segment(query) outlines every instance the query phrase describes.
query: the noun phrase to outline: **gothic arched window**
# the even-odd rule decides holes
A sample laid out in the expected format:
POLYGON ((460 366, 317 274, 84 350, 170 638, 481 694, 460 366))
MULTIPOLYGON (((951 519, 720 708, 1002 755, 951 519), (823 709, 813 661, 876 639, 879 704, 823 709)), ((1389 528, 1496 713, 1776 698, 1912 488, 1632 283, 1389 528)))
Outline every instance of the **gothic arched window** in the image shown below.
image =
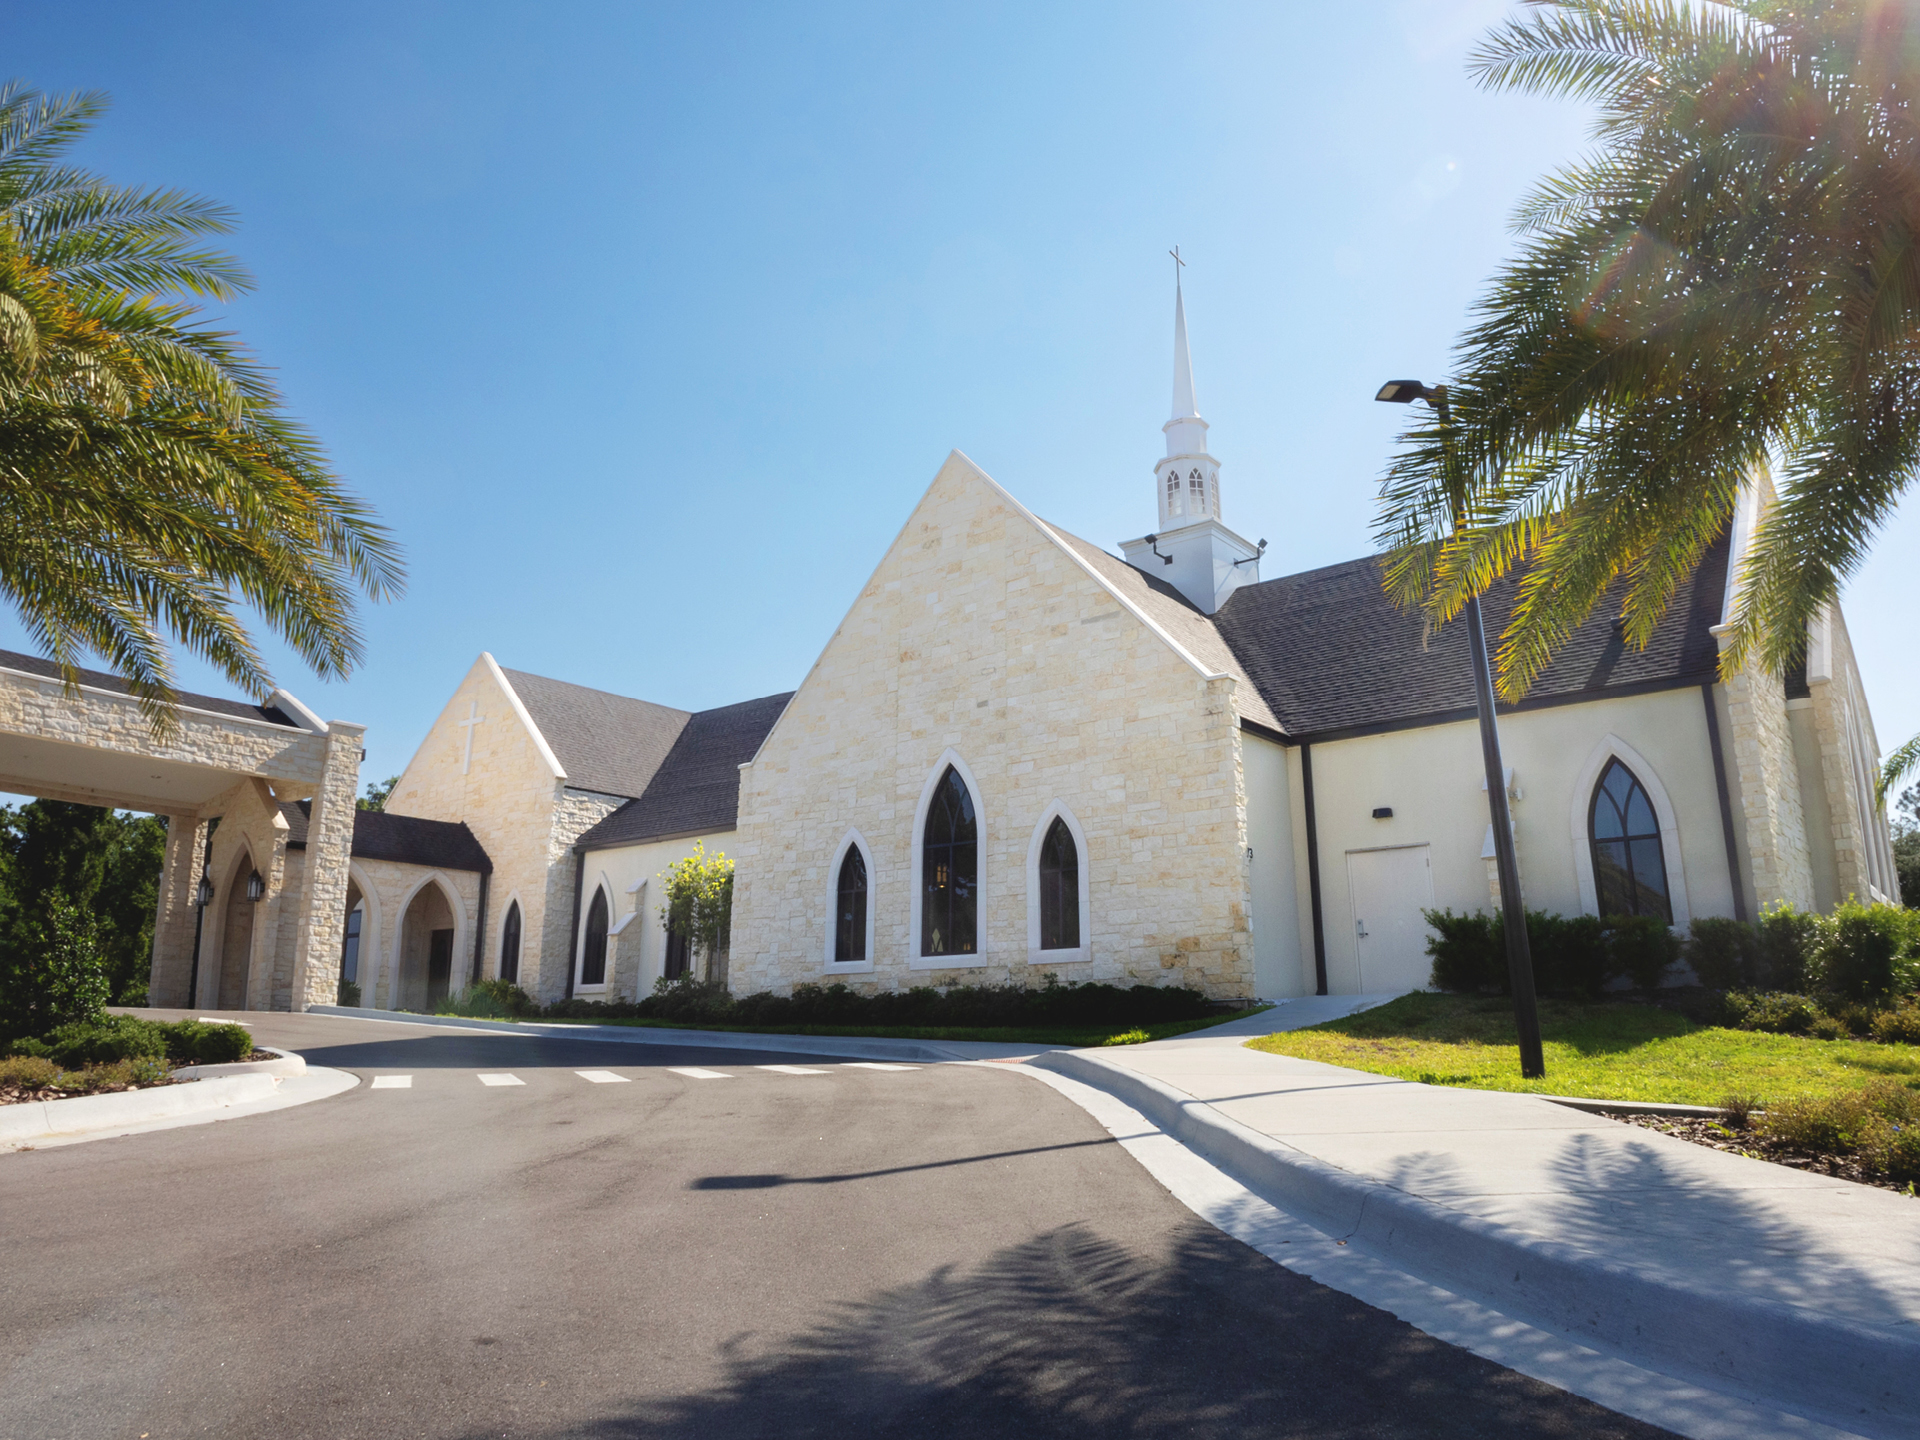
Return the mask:
POLYGON ((499 978, 510 983, 517 983, 521 943, 522 919, 518 901, 510 902, 502 931, 499 971, 499 978))
POLYGON ((1064 819, 1056 815, 1043 841, 1038 866, 1038 879, 1040 891, 1040 945, 1043 950, 1070 950, 1080 948, 1079 858, 1074 838, 1064 819))
POLYGON ((1659 822, 1647 791, 1630 770, 1616 758, 1609 761, 1595 787, 1590 809, 1589 826, 1598 909, 1601 915, 1655 916, 1671 924, 1672 912, 1659 822))
POLYGON ((1169 470, 1166 477, 1166 503, 1169 516, 1180 514, 1180 478, 1176 470, 1169 470))
POLYGON ((865 858, 858 844, 849 844, 839 870, 837 882, 834 959, 838 963, 858 962, 866 959, 868 880, 865 858))
POLYGON ((1207 511, 1206 483, 1199 470, 1196 468, 1191 471, 1189 478, 1189 509, 1191 513, 1205 515, 1207 511))
POLYGON ((977 953, 978 828, 972 796, 956 768, 949 766, 935 789, 924 824, 922 853, 921 954, 925 956, 977 953))
POLYGON ((609 924, 609 908, 605 890, 597 888, 587 918, 581 962, 580 981, 581 986, 599 986, 605 984, 606 958, 609 924))

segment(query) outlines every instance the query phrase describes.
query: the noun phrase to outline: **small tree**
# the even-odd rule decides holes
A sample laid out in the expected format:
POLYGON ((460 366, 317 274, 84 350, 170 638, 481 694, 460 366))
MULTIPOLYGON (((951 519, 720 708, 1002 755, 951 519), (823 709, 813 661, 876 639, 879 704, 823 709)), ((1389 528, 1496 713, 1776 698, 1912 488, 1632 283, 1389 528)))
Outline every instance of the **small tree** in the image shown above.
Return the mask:
POLYGON ((365 811, 382 812, 401 776, 395 775, 381 781, 368 783, 363 797, 356 801, 357 808, 365 811))
POLYGON ((685 939, 691 949, 704 956, 706 981, 724 983, 726 979, 734 869, 734 863, 720 851, 707 856, 703 842, 696 842, 693 854, 676 862, 662 876, 667 903, 659 910, 669 932, 685 939))
POLYGON ((55 891, 45 897, 44 943, 29 951, 15 953, 0 980, 0 1029, 16 1037, 44 1034, 61 1025, 100 1019, 111 996, 106 960, 96 917, 55 891))

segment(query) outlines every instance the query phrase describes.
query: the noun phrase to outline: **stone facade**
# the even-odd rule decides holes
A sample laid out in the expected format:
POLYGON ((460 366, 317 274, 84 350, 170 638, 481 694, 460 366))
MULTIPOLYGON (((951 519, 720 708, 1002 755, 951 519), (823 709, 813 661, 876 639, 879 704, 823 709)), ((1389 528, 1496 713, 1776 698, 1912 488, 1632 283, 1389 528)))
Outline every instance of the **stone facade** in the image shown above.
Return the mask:
MULTIPOLYGON (((1755 902, 1760 909, 1783 900, 1803 909, 1815 905, 1815 888, 1799 774, 1782 679, 1752 662, 1722 682, 1730 732, 1725 747, 1730 782, 1737 793, 1735 821, 1755 902)), ((1730 626, 1716 628, 1724 646, 1730 626)))
POLYGON ((1835 605, 1814 624, 1808 649, 1807 678, 1819 755, 1819 771, 1802 779, 1823 787, 1831 835, 1837 897, 1898 903, 1899 889, 1884 810, 1875 796, 1879 749, 1865 701, 1859 673, 1843 617, 1835 605))
POLYGON ((871 973, 846 977, 853 985, 888 989, 947 982, 1034 982, 1050 970, 1069 980, 1189 984, 1221 998, 1251 996, 1253 969, 1244 785, 1232 678, 1208 675, 1130 608, 1045 527, 959 454, 945 465, 742 779, 731 966, 735 991, 785 990, 827 977, 830 864, 847 832, 857 830, 871 851, 875 942, 871 973), (916 809, 952 753, 976 780, 980 831, 980 954, 965 965, 922 960, 912 925, 916 809), (1080 862, 1092 905, 1087 960, 1064 965, 1029 947, 1028 859, 1037 825, 1054 802, 1069 807, 1088 843, 1080 862))
POLYGON ((434 868, 403 862, 356 857, 351 863, 347 907, 358 905, 362 912, 358 971, 362 1005, 385 1009, 396 1008, 407 1002, 401 983, 411 961, 416 967, 423 957, 407 952, 410 913, 417 919, 439 904, 454 931, 451 988, 457 990, 472 978, 474 930, 478 921, 481 880, 479 872, 434 868))
POLYGON ((401 776, 387 805, 392 813, 467 823, 494 863, 482 972, 486 978, 498 975, 501 922, 515 900, 523 913, 519 984, 542 1000, 556 1000, 565 993, 572 953, 573 841, 624 800, 569 788, 566 775, 490 654, 481 656, 458 687, 401 776))

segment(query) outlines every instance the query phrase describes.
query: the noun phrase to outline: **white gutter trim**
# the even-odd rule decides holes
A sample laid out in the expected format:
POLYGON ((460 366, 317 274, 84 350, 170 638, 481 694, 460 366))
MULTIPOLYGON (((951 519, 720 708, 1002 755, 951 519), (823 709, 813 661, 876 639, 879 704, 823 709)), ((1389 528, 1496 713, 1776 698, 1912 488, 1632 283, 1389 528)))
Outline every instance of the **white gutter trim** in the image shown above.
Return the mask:
POLYGON ((481 652, 480 659, 487 668, 492 678, 509 700, 515 714, 533 740, 540 757, 547 764, 555 778, 565 780, 568 776, 530 713, 495 659, 489 652, 481 652))

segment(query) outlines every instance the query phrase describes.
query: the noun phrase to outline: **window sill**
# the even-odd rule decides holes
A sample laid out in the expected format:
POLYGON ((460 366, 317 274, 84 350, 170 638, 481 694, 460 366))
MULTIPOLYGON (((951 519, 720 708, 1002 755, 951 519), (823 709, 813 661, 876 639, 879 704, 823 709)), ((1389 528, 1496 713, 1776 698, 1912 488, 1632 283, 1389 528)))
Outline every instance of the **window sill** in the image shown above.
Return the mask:
POLYGON ((610 988, 606 983, 591 985, 576 984, 574 991, 576 997, 584 995, 604 995, 610 988))
POLYGON ((1069 949, 1050 949, 1032 948, 1029 953, 1029 964, 1035 966, 1054 965, 1087 962, 1092 959, 1089 946, 1083 946, 1069 949))
POLYGON ((972 954, 955 955, 913 956, 909 959, 909 970, 922 971, 984 967, 991 963, 984 954, 976 952, 972 954))
POLYGON ((830 975, 861 974, 869 974, 874 972, 874 962, 870 960, 844 962, 830 961, 823 964, 823 973, 830 975))

